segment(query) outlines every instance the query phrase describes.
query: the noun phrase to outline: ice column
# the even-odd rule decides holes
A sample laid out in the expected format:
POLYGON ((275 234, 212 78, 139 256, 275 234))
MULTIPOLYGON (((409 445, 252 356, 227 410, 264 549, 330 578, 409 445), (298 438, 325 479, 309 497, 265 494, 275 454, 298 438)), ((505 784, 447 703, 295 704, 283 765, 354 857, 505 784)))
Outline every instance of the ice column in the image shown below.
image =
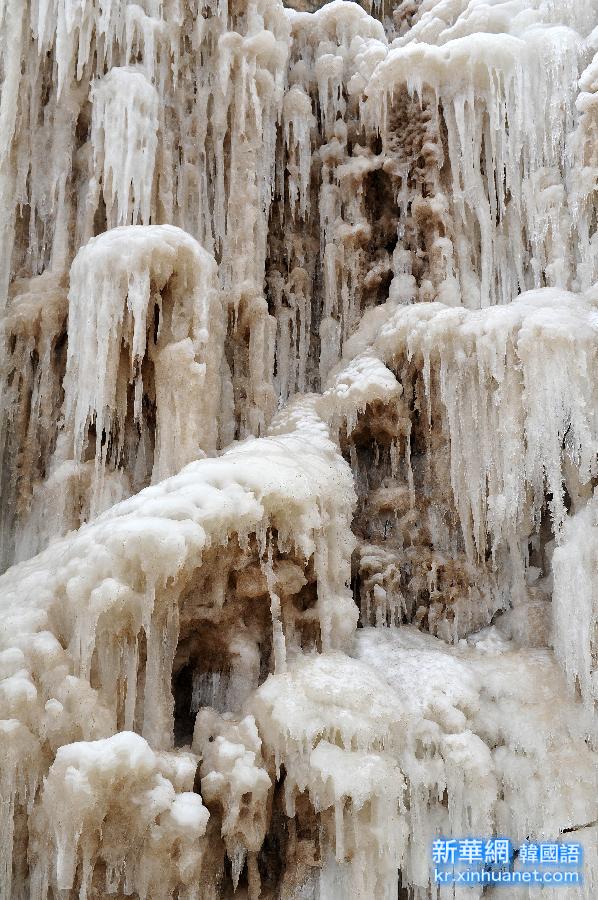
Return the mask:
POLYGON ((555 550, 553 557, 554 587, 552 602, 553 616, 553 642, 556 654, 564 669, 570 686, 578 688, 585 703, 592 709, 598 701, 598 495, 565 524, 563 544, 555 550))
POLYGON ((95 85, 93 92, 93 110, 91 139, 94 152, 94 169, 101 182, 108 227, 132 224, 149 224, 157 143, 159 97, 157 93, 142 71, 124 68, 114 68, 95 85))

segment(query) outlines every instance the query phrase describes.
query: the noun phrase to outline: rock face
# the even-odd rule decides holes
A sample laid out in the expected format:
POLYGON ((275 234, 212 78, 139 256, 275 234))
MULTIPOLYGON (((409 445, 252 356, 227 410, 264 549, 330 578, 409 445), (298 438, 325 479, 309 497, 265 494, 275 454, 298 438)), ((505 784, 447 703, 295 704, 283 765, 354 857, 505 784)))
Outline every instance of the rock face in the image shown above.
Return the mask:
POLYGON ((0 0, 0 491, 0 899, 133 898, 140 900, 348 900, 462 896, 431 884, 430 849, 433 838, 506 835, 516 842, 573 836, 585 846, 583 887, 553 892, 593 900, 598 894, 596 803, 598 780, 598 10, 593 0, 407 0, 394 6, 252 0, 0 0))

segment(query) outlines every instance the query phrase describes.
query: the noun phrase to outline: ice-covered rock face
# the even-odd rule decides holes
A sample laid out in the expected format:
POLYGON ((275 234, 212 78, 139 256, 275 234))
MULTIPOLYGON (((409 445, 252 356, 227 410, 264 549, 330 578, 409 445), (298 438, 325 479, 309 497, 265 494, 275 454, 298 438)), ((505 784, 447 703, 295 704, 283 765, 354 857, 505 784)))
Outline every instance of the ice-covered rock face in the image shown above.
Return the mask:
POLYGON ((432 0, 372 3, 250 0, 0 0, 0 491, 0 749, 0 900, 71 898, 381 900, 436 897, 429 863, 432 838, 507 835, 515 842, 573 834, 584 846, 584 885, 575 895, 593 900, 598 891, 596 848, 598 657, 598 11, 593 0, 432 0))

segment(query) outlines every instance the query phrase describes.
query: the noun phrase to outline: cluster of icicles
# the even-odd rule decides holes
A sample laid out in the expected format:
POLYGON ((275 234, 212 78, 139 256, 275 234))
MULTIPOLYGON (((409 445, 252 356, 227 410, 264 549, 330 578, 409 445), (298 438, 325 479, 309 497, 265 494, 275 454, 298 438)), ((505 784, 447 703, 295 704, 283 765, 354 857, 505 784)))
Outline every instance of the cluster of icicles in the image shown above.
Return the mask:
POLYGON ((357 3, 335 0, 314 12, 286 9, 280 0, 204 3, 197 0, 0 0, 0 491, 0 812, 0 899, 136 897, 140 899, 391 900, 401 885, 414 900, 432 897, 430 848, 433 837, 507 835, 515 842, 574 834, 584 847, 584 885, 575 894, 592 900, 598 890, 598 729, 598 13, 592 0, 425 0, 365 10, 357 3))

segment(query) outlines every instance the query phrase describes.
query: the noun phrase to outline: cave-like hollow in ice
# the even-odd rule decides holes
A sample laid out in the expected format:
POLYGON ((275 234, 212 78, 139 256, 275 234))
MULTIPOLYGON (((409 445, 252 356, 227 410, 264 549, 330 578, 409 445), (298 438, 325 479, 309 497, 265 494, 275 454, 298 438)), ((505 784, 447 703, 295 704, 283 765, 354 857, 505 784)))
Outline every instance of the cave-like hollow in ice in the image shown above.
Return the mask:
POLYGON ((516 842, 574 837, 584 848, 584 886, 544 890, 541 897, 597 898, 598 482, 598 4, 593 0, 339 0, 150 0, 0 0, 0 555, 0 897, 4 900, 259 900, 376 900, 537 896, 538 888, 438 887, 431 882, 430 845, 435 836, 506 835, 516 842))

